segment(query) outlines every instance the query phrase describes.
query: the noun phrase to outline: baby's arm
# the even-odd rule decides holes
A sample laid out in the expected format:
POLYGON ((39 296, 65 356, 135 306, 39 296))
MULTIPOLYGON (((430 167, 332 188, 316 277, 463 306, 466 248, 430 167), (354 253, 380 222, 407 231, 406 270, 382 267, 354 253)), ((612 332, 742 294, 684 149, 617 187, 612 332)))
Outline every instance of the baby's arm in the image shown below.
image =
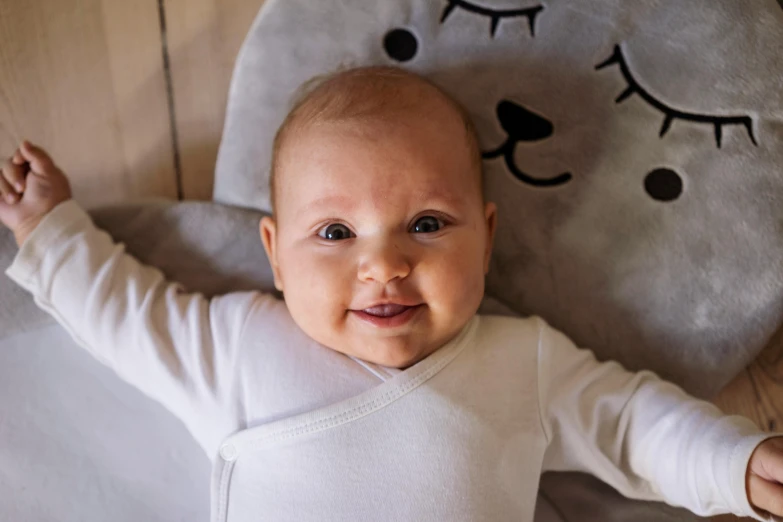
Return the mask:
POLYGON ((544 470, 581 471, 592 473, 627 497, 663 501, 675 506, 682 506, 701 516, 709 516, 729 512, 768 521, 751 507, 746 490, 745 477, 751 455, 760 442, 775 435, 762 433, 750 420, 739 416, 725 416, 715 405, 689 397, 680 387, 662 380, 650 370, 632 374, 615 362, 598 363, 591 351, 575 347, 569 339, 542 322, 539 347, 539 392, 543 424, 549 443, 544 462, 544 470))
POLYGON ((30 161, 30 172, 25 174, 26 185, 15 203, 0 202, 0 219, 9 226, 35 222, 35 227, 13 229, 21 248, 6 274, 33 294, 37 304, 56 318, 78 343, 126 380, 157 400, 182 419, 207 452, 213 453, 222 438, 241 427, 241 391, 236 381, 236 361, 244 323, 260 294, 244 292, 208 299, 202 295, 185 293, 180 285, 167 281, 158 269, 140 264, 106 233, 94 226, 87 213, 64 192, 36 190, 36 182, 63 187, 64 176, 43 151, 23 146, 20 150, 30 161))

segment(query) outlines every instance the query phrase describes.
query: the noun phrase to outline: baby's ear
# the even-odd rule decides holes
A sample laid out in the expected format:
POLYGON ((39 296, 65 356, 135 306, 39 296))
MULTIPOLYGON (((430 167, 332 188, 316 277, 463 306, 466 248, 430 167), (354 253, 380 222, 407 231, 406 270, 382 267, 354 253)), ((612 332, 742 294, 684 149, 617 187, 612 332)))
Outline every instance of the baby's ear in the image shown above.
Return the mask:
POLYGON ((273 218, 264 216, 261 220, 259 227, 261 239, 269 260, 273 272, 275 288, 279 291, 283 292, 283 286, 277 259, 276 242, 276 224, 273 218))

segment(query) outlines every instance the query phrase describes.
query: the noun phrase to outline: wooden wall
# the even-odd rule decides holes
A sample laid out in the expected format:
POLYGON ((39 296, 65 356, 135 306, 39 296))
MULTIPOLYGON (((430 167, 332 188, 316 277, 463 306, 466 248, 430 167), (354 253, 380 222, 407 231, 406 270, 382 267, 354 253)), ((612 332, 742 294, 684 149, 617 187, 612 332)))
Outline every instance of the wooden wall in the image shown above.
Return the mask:
POLYGON ((214 166, 222 128, 229 82, 236 54, 263 0, 2 0, 0 8, 0 155, 9 156, 23 137, 46 147, 71 179, 75 195, 87 208, 140 197, 211 199, 214 166))

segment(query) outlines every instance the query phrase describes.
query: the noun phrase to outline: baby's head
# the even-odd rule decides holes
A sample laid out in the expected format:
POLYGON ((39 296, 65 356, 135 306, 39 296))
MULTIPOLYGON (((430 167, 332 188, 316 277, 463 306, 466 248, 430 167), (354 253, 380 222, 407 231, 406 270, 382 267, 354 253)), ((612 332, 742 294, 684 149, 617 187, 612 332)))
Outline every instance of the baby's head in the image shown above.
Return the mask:
POLYGON ((273 269, 276 287, 282 291, 293 319, 311 338, 339 352, 385 366, 404 368, 421 360, 454 337, 476 312, 482 299, 496 220, 494 204, 484 202, 481 178, 481 156, 473 126, 461 107, 433 84, 411 73, 388 67, 370 67, 340 72, 321 81, 298 101, 275 137, 271 186, 274 215, 261 221, 261 236, 273 269))

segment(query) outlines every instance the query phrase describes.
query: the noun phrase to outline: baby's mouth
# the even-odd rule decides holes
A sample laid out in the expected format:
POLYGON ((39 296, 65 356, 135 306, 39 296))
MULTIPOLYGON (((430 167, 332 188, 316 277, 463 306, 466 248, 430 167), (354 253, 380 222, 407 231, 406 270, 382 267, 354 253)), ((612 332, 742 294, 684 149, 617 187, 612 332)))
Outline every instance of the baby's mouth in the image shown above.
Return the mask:
POLYGON ((353 316, 374 327, 385 328, 399 327, 409 322, 419 315, 419 311, 426 305, 420 304, 411 306, 393 303, 381 304, 358 310, 350 310, 353 316))
POLYGON ((385 304, 364 309, 363 312, 376 317, 393 317, 402 313, 413 307, 397 304, 385 304))

